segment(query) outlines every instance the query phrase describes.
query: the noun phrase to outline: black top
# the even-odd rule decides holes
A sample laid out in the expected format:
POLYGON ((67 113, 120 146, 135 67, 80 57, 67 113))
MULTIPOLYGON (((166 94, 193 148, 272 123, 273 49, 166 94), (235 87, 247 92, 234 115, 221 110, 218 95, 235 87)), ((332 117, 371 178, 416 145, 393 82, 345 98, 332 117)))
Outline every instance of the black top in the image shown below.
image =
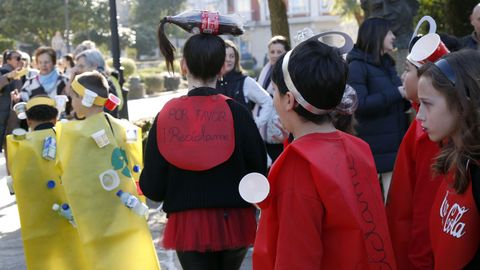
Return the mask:
POLYGON ((39 124, 34 128, 35 131, 39 130, 43 130, 53 128, 54 126, 54 124, 50 122, 47 122, 39 124))
MULTIPOLYGON (((234 123, 235 139, 235 146, 233 154, 227 161, 211 169, 203 171, 191 171, 181 169, 167 162, 160 153, 157 144, 157 116, 150 130, 145 151, 144 168, 140 177, 140 187, 145 196, 155 201, 164 201, 163 208, 166 213, 183 211, 190 209, 213 208, 239 208, 252 206, 240 197, 238 190, 238 185, 242 177, 251 172, 266 174, 266 155, 265 146, 251 115, 243 106, 232 100, 226 100, 232 114, 234 123)), ((216 90, 212 88, 197 88, 189 91, 188 96, 207 96, 216 94, 216 90)))
MULTIPOLYGON (((473 197, 475 201, 477 208, 478 211, 480 211, 480 169, 479 167, 475 165, 471 165, 470 168, 471 177, 472 183, 472 189, 473 197)), ((480 269, 480 247, 478 247, 475 255, 471 262, 463 269, 473 270, 477 270, 480 269)))

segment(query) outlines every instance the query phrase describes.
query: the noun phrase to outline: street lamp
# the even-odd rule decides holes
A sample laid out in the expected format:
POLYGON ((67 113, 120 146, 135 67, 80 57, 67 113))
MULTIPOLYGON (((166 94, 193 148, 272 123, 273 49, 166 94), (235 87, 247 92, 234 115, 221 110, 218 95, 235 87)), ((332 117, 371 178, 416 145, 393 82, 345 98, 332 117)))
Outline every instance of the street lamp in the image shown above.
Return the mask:
POLYGON ((70 32, 69 19, 68 6, 69 0, 66 0, 64 1, 65 5, 65 9, 64 13, 65 19, 66 39, 66 45, 67 53, 70 53, 70 43, 69 38, 70 32))
POLYGON ((120 44, 118 31, 118 27, 116 5, 116 0, 109 0, 110 14, 111 41, 111 50, 113 62, 114 69, 118 72, 118 79, 121 90, 121 94, 123 98, 124 103, 122 108, 119 113, 119 117, 128 119, 128 105, 127 107, 128 91, 123 90, 124 79, 123 74, 123 69, 120 63, 120 44))

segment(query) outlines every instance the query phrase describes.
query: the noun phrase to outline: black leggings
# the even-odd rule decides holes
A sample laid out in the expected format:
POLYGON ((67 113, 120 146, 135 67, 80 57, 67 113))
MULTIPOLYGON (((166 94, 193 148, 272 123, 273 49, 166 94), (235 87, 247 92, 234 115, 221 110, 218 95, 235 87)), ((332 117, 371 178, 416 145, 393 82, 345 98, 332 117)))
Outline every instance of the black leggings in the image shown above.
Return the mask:
POLYGON ((186 252, 177 251, 177 255, 179 259, 181 265, 184 270, 238 270, 240 267, 245 256, 247 252, 247 248, 246 247, 242 248, 228 250, 224 250, 213 252, 207 252, 185 251, 186 252))

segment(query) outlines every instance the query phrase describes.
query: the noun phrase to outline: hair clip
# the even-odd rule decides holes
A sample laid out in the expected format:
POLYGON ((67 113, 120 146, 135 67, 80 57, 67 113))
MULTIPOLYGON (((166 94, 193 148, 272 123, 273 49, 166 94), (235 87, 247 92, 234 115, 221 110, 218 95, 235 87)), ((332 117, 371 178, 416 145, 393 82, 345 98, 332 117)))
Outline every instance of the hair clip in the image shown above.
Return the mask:
POLYGON ((438 68, 445 77, 455 86, 456 82, 456 77, 455 73, 446 59, 441 59, 437 61, 436 61, 434 65, 438 68))

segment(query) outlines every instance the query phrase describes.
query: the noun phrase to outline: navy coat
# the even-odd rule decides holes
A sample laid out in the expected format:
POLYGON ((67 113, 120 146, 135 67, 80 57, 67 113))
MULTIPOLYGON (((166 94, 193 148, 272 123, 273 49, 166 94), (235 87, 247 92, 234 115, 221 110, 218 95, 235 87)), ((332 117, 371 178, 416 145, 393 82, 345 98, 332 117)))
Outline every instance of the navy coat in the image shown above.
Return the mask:
POLYGON ((378 65, 373 62, 373 57, 354 47, 351 52, 347 55, 347 61, 349 65, 349 71, 348 82, 357 92, 359 103, 355 115, 358 122, 356 129, 358 136, 369 144, 373 154, 377 170, 379 173, 392 171, 399 146, 408 127, 408 116, 406 113, 409 107, 409 103, 399 93, 398 88, 402 83, 395 69, 394 60, 387 54, 383 55, 381 59, 381 64, 378 65))

